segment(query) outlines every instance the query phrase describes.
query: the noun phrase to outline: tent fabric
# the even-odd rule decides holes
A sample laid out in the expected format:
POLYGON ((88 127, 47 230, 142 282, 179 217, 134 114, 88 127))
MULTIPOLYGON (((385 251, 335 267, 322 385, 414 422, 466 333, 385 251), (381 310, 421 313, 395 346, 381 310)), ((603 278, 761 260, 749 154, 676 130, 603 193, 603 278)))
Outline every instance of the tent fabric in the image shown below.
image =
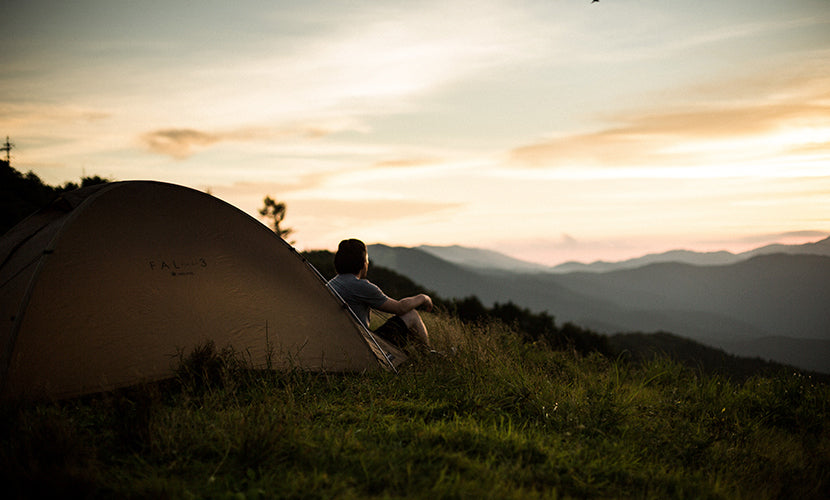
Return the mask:
POLYGON ((180 352, 187 352, 211 339, 218 347, 231 346, 255 368, 297 369, 334 371, 393 370, 407 358, 401 351, 373 336, 356 319, 342 300, 327 288, 323 279, 291 246, 257 220, 213 196, 180 186, 152 181, 126 181, 94 186, 69 193, 47 208, 24 220, 0 239, 0 390, 1 398, 60 398, 107 390, 172 376, 180 352))

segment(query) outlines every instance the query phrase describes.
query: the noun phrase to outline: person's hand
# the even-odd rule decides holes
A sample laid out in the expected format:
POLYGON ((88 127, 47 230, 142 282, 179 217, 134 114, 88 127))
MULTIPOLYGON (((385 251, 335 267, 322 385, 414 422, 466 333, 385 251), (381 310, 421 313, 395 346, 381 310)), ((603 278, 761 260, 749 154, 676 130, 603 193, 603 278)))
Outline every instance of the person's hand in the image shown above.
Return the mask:
POLYGON ((433 309, 433 304, 432 300, 428 295, 424 294, 422 294, 423 298, 424 298, 424 302, 422 306, 427 312, 431 312, 433 309))

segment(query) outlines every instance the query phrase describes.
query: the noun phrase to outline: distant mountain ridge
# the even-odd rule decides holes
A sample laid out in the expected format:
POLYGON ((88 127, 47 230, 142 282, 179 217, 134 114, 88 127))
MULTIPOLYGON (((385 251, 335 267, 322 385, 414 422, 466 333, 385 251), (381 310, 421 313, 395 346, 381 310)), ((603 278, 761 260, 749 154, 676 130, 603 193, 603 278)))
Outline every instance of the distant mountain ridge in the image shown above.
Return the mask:
POLYGON ((603 272, 640 267, 655 263, 675 262, 701 266, 708 266, 733 264, 756 256, 776 253, 795 254, 809 254, 830 256, 830 237, 816 242, 796 245, 773 244, 737 254, 725 250, 713 252, 700 252, 678 249, 615 262, 601 261, 586 263, 571 261, 554 266, 547 266, 522 260, 491 250, 458 246, 436 246, 422 245, 417 248, 449 262, 480 270, 495 270, 519 272, 541 272, 564 273, 584 271, 589 272, 603 272))
POLYGON ((615 262, 597 261, 588 264, 572 261, 552 267, 551 271, 557 273, 580 272, 604 272, 641 267, 649 264, 673 262, 702 266, 727 265, 743 260, 740 256, 727 251, 707 252, 698 252, 687 250, 673 250, 655 254, 648 254, 644 256, 615 262))
POLYGON ((380 265, 394 269, 443 296, 461 298, 475 295, 485 304, 512 302, 535 311, 545 311, 553 315, 558 323, 571 322, 605 334, 666 331, 739 355, 756 356, 830 374, 830 255, 818 254, 830 245, 830 238, 809 246, 786 246, 787 253, 764 253, 769 247, 740 255, 747 257, 734 263, 705 266, 679 262, 659 262, 603 272, 574 272, 564 273, 517 271, 463 265, 445 260, 423 249, 370 246, 370 258, 380 265))
POLYGON ((495 269, 515 271, 538 272, 549 271, 551 268, 542 264, 533 263, 514 258, 498 252, 484 249, 465 247, 456 245, 452 246, 439 246, 421 245, 416 248, 449 262, 478 269, 495 269))
POLYGON ((577 262, 568 262, 553 267, 553 272, 571 272, 578 271, 601 272, 633 268, 655 263, 674 262, 703 266, 724 265, 733 264, 756 256, 780 253, 795 255, 803 255, 808 254, 830 256, 830 237, 816 242, 796 245, 773 244, 737 254, 723 250, 714 252, 698 252, 686 250, 673 250, 661 253, 647 255, 640 257, 617 262, 596 261, 590 264, 585 264, 577 262))

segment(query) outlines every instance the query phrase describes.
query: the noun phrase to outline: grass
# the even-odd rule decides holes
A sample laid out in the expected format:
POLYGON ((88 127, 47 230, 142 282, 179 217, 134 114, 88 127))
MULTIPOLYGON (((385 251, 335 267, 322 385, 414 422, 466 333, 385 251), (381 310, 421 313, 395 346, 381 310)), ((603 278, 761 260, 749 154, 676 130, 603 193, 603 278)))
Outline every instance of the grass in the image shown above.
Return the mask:
POLYGON ((437 347, 448 353, 446 357, 418 354, 398 375, 383 372, 356 374, 251 371, 229 350, 208 345, 184 357, 175 380, 67 401, 24 405, 6 405, 1 412, 0 478, 12 497, 111 498, 817 498, 830 498, 830 389, 798 373, 784 372, 774 377, 755 377, 740 383, 703 375, 659 356, 643 363, 574 354, 520 341, 515 332, 501 324, 468 325, 446 316, 430 316, 427 321, 437 347))

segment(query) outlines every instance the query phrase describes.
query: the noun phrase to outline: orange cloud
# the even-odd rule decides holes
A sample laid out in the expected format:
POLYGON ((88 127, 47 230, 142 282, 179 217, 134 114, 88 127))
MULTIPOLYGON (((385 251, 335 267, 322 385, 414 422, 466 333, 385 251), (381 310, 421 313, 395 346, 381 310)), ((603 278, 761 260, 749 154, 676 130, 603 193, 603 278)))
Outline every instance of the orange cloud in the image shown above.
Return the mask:
POLYGON ((647 155, 652 155, 657 146, 655 137, 645 138, 632 135, 624 129, 613 129, 591 133, 562 136, 513 149, 509 154, 511 162, 527 166, 567 166, 578 164, 622 165, 637 161, 642 163, 647 155), (646 142, 650 143, 650 147, 644 147, 646 142))
POLYGON ((556 166, 583 163, 606 165, 654 164, 669 159, 676 164, 686 163, 693 158, 693 154, 665 153, 665 149, 688 141, 706 139, 724 139, 732 137, 744 137, 771 133, 787 124, 803 120, 821 119, 826 120, 830 113, 830 106, 818 104, 795 104, 745 106, 733 108, 703 109, 636 116, 631 118, 619 127, 589 133, 558 137, 514 149, 510 153, 511 160, 524 165, 537 166, 556 166))
MULTIPOLYGON (((799 82, 789 81, 777 88, 767 84, 763 92, 752 93, 762 87, 762 83, 745 82, 749 87, 745 96, 735 95, 737 85, 733 82, 719 95, 711 96, 702 104, 666 112, 643 112, 611 116, 611 121, 619 125, 588 133, 558 136, 513 149, 509 154, 510 161, 525 166, 568 166, 584 164, 608 166, 666 164, 682 165, 696 160, 695 148, 681 148, 686 143, 770 136, 782 130, 815 127, 830 128, 830 91, 817 83, 827 82, 827 78, 807 78, 799 82), (751 95, 760 96, 752 100, 751 95)), ((804 147, 815 150, 824 150, 822 145, 804 147)))
POLYGON ((748 235, 737 239, 737 241, 744 243, 761 244, 771 242, 780 242, 795 239, 804 239, 814 241, 827 237, 829 233, 825 231, 809 230, 801 230, 799 231, 791 231, 775 233, 748 235))
POLYGON ((221 137, 217 135, 192 129, 165 129, 152 132, 142 135, 142 141, 150 151, 161 154, 169 155, 177 159, 182 159, 191 155, 196 148, 200 148, 208 146, 220 141, 221 137))
POLYGON ((52 127, 56 124, 82 124, 96 122, 111 118, 112 114, 99 109, 65 105, 42 104, 29 102, 21 103, 0 102, 0 122, 10 128, 20 131, 28 129, 36 130, 47 125, 52 127))
POLYGON ((310 173, 297 176, 285 182, 235 182, 231 184, 227 184, 210 186, 202 186, 201 189, 209 189, 215 196, 236 199, 242 199, 251 198, 260 201, 266 194, 281 200, 289 193, 311 189, 319 186, 325 181, 326 175, 323 173, 310 173))
POLYGON ((295 212, 320 217, 353 221, 358 226, 383 221, 389 221, 402 219, 413 216, 421 216, 427 213, 432 213, 460 207, 461 203, 439 203, 414 200, 343 200, 321 199, 301 199, 291 201, 290 206, 295 212))
POLYGON ((775 130, 784 124, 800 120, 826 119, 830 114, 830 92, 823 96, 815 96, 814 102, 787 102, 767 104, 763 103, 712 107, 670 113, 646 115, 632 119, 626 126, 630 133, 656 135, 667 134, 678 137, 699 138, 712 138, 753 135, 775 130))
POLYGON ((373 167, 378 168, 395 168, 416 167, 428 165, 436 162, 438 160, 422 158, 418 158, 414 159, 403 159, 380 161, 373 164, 373 167))
POLYGON ((249 127, 220 132, 210 132, 188 128, 160 129, 143 134, 140 139, 142 144, 150 151, 159 154, 168 155, 178 159, 185 159, 197 151, 220 142, 231 141, 243 141, 272 140, 293 137, 314 139, 329 135, 333 131, 327 127, 312 125, 298 125, 280 128, 258 127, 249 127))
POLYGON ((813 155, 818 154, 830 156, 830 142, 819 142, 817 143, 807 144, 792 148, 789 151, 789 153, 799 155, 806 154, 813 155))

